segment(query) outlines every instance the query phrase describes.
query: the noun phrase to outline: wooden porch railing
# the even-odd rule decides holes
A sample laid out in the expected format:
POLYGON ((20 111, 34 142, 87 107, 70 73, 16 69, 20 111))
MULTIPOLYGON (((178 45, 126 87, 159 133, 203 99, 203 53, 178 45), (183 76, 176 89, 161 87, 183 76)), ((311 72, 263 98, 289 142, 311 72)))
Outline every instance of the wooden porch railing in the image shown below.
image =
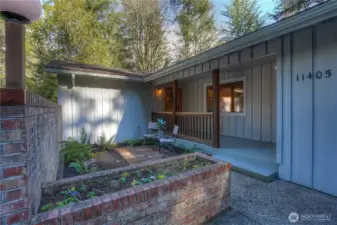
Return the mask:
MULTIPOLYGON (((212 144, 213 136, 213 113, 207 113, 185 112, 176 112, 176 124, 179 128, 178 136, 188 139, 200 142, 207 144, 212 144)), ((171 133, 173 130, 173 116, 172 112, 152 112, 152 118, 155 122, 159 117, 165 120, 167 124, 166 128, 166 132, 171 133)))

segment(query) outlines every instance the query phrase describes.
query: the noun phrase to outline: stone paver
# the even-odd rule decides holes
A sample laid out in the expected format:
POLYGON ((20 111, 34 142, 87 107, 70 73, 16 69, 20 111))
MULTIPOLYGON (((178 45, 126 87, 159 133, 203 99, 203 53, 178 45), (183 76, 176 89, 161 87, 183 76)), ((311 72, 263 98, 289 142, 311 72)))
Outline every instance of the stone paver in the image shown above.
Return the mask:
POLYGON ((149 160, 153 160, 165 158, 175 155, 175 154, 170 152, 163 148, 159 151, 158 147, 144 146, 136 147, 132 147, 128 147, 116 148, 116 150, 128 163, 133 164, 141 163, 149 160))
POLYGON ((257 224, 268 225, 284 225, 288 224, 305 225, 315 225, 319 224, 330 225, 337 225, 337 198, 332 196, 328 195, 291 183, 280 180, 275 181, 270 183, 266 183, 238 173, 232 172, 231 197, 231 202, 232 210, 223 213, 218 217, 206 224, 209 225, 232 224, 242 225, 253 225, 257 224), (289 220, 288 217, 291 212, 295 212, 302 216, 298 222, 292 224, 289 220), (314 215, 327 218, 323 220, 305 220, 304 217, 308 215, 314 215))

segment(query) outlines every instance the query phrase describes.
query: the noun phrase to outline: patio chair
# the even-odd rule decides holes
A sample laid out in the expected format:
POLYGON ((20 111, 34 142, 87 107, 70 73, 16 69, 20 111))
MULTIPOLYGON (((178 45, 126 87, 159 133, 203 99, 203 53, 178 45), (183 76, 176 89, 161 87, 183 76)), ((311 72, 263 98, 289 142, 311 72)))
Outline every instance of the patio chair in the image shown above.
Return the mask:
POLYGON ((158 127, 157 123, 153 122, 149 122, 148 125, 148 129, 150 133, 146 134, 144 134, 144 139, 155 139, 158 134, 158 127))
POLYGON ((175 125, 173 130, 172 135, 171 137, 160 138, 159 141, 159 150, 160 152, 160 148, 165 146, 166 147, 167 147, 169 151, 174 152, 174 147, 178 132, 179 128, 179 126, 175 125))

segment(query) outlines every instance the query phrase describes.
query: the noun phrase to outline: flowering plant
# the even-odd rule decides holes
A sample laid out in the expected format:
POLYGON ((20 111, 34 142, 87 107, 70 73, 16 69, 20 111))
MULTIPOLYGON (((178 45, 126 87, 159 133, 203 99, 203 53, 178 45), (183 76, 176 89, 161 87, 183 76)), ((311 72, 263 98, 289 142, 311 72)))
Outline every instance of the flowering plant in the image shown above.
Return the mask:
POLYGON ((163 119, 162 119, 158 119, 157 122, 158 129, 163 131, 164 129, 165 131, 166 123, 163 119))

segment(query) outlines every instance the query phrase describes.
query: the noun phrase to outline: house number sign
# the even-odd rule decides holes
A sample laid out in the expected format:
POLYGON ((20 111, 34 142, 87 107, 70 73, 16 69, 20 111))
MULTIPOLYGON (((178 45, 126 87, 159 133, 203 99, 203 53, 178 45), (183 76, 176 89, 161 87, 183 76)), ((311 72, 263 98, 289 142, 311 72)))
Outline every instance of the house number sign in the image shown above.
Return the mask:
POLYGON ((303 73, 302 75, 297 74, 296 78, 297 82, 307 80, 305 79, 310 79, 310 80, 315 78, 318 79, 323 79, 330 78, 332 75, 332 70, 330 69, 323 71, 316 71, 316 73, 314 74, 311 72, 310 71, 308 75, 307 73, 307 75, 303 73))

